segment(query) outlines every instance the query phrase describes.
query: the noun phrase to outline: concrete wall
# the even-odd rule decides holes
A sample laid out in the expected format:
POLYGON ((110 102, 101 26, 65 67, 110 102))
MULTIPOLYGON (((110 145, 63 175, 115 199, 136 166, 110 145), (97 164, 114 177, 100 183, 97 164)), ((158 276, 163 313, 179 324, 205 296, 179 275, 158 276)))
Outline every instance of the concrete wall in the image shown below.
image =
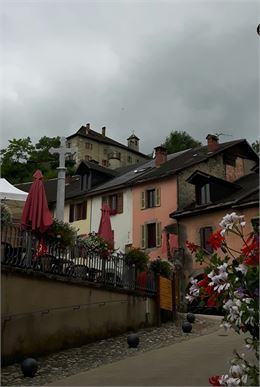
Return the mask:
MULTIPOLYGON (((121 214, 111 215, 111 226, 114 231, 115 248, 121 250, 119 251, 125 252, 125 246, 132 243, 133 214, 132 209, 132 190, 129 188, 123 190, 123 212, 121 214)), ((90 231, 98 231, 101 216, 102 196, 106 195, 105 193, 99 196, 92 197, 92 215, 91 220, 90 231)), ((121 189, 118 193, 122 191, 121 189)), ((117 193, 116 191, 112 193, 117 193)))
POLYGON ((79 346, 97 339, 108 337, 128 330, 137 328, 146 324, 152 325, 156 324, 156 304, 154 298, 146 298, 142 296, 121 291, 111 291, 102 289, 96 286, 74 280, 70 281, 59 277, 50 276, 38 273, 27 273, 21 269, 7 270, 2 266, 1 280, 2 284, 1 300, 2 314, 2 363, 6 364, 25 357, 35 356, 53 352, 61 349, 79 346))

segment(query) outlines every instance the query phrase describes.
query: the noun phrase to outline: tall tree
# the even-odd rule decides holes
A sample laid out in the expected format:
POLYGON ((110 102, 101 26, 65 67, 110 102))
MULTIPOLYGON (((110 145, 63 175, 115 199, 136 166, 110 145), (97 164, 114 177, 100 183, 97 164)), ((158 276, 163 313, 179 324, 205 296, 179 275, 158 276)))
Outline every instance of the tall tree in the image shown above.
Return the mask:
POLYGON ((167 135, 164 145, 169 153, 173 153, 187 149, 192 148, 203 145, 200 142, 192 138, 187 132, 183 131, 172 131, 168 137, 167 135))
MULTIPOLYGON (((44 136, 36 143, 35 147, 31 142, 30 137, 23 139, 17 139, 9 140, 9 144, 6 148, 1 150, 1 171, 2 177, 7 178, 12 184, 32 181, 32 177, 35 170, 40 169, 43 173, 45 180, 57 177, 57 168, 59 164, 58 155, 51 155, 49 152, 50 147, 59 147, 60 143, 60 138, 58 137, 51 138, 44 136)), ((74 168, 75 162, 72 160, 66 160, 66 165, 69 174, 73 174, 75 170, 74 168)))

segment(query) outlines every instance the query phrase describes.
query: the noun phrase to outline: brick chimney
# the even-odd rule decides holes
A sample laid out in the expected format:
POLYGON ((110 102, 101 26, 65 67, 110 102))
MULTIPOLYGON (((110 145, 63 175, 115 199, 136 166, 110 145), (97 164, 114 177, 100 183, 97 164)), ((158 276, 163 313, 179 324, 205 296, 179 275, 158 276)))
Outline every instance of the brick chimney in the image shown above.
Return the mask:
POLYGON ((216 135, 208 134, 206 138, 207 140, 208 153, 209 152, 214 152, 219 149, 220 145, 219 147, 219 139, 216 135))
POLYGON ((89 134, 90 127, 90 123, 87 123, 86 126, 86 134, 89 134))
POLYGON ((154 148, 155 152, 155 165, 157 168, 161 166, 161 165, 167 161, 167 152, 166 148, 162 145, 159 146, 154 148))
POLYGON ((106 126, 102 127, 102 136, 105 137, 106 135, 106 127, 104 127, 106 126))

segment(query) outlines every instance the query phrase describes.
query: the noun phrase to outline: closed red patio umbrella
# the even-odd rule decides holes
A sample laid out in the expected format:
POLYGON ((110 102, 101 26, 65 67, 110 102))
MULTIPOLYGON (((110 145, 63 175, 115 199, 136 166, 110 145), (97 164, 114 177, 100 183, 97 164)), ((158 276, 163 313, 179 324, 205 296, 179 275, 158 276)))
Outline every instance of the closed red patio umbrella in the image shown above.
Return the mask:
POLYGON ((113 235, 110 218, 110 211, 109 206, 105 203, 103 203, 101 210, 102 213, 99 226, 98 235, 108 242, 109 243, 113 244, 113 235))
POLYGON ((24 206, 22 215, 21 220, 21 224, 23 227, 31 229, 33 231, 38 231, 43 234, 52 224, 53 222, 52 216, 49 210, 45 191, 42 179, 43 179, 42 171, 38 170, 33 174, 34 180, 32 184, 24 206))

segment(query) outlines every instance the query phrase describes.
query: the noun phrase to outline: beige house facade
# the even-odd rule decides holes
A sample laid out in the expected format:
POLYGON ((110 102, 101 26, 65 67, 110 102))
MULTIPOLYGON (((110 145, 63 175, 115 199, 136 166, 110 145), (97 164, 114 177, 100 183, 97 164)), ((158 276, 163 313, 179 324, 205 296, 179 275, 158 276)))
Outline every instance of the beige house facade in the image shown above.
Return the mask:
POLYGON ((75 134, 67 137, 67 147, 77 147, 78 151, 73 157, 78 165, 82 160, 89 161, 93 160, 102 166, 114 169, 131 165, 147 160, 149 160, 149 156, 139 152, 139 138, 133 133, 127 140, 127 145, 124 145, 106 136, 106 127, 103 127, 101 133, 96 132, 90 128, 90 124, 86 124, 86 126, 82 126, 75 134))

